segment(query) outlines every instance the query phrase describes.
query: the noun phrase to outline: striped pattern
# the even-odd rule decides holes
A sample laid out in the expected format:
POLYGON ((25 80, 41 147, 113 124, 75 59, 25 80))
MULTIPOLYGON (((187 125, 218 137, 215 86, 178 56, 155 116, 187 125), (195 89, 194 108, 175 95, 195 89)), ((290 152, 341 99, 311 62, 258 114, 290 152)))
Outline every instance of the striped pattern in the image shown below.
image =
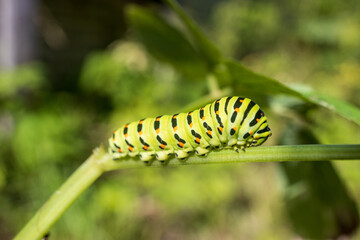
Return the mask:
POLYGON ((177 159, 186 159, 189 155, 195 151, 198 155, 204 156, 213 149, 220 149, 226 147, 233 147, 236 151, 238 147, 242 149, 248 147, 260 145, 267 140, 271 133, 267 123, 267 119, 259 106, 250 99, 239 97, 224 97, 213 102, 199 109, 186 113, 159 116, 155 118, 148 118, 135 122, 129 123, 115 131, 109 141, 109 151, 116 160, 127 156, 134 157, 139 156, 142 161, 147 162, 156 157, 159 161, 164 161, 174 154, 177 159))

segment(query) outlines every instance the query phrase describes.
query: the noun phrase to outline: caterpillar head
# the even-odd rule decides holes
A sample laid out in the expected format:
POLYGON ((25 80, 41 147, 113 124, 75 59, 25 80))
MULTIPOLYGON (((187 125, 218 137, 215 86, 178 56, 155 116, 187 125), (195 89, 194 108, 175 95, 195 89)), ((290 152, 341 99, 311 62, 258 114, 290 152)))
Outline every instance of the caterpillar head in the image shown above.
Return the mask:
POLYGON ((251 146, 258 146, 264 143, 272 134, 272 133, 266 121, 265 120, 255 132, 252 137, 253 141, 252 140, 251 146))

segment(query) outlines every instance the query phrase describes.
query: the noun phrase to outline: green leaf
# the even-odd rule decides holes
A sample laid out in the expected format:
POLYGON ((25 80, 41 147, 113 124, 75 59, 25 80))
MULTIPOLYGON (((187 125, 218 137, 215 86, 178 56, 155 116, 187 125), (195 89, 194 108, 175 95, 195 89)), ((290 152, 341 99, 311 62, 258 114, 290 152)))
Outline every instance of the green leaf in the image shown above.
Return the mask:
POLYGON ((148 10, 144 8, 132 5, 126 9, 126 14, 131 26, 135 30, 141 41, 152 55, 159 60, 170 64, 182 73, 194 77, 204 76, 207 72, 206 63, 203 59, 191 44, 184 36, 184 35, 172 26, 170 25, 163 19, 148 10))
POLYGON ((285 94, 297 97, 303 100, 328 109, 331 111, 336 113, 345 118, 354 122, 360 126, 360 109, 349 103, 324 94, 302 89, 294 89, 271 78, 255 73, 233 60, 227 60, 225 63, 234 86, 233 87, 235 94, 243 94, 247 96, 250 96, 254 94, 266 94, 270 95, 275 94, 285 94))
POLYGON ((199 52, 204 56, 211 68, 220 63, 222 59, 222 55, 218 49, 214 46, 202 32, 191 18, 185 13, 177 2, 173 0, 165 0, 165 1, 169 6, 177 15, 182 21, 187 28, 199 52))
MULTIPOLYGON (((359 224, 359 218, 357 205, 348 191, 346 185, 342 180, 331 162, 283 162, 279 164, 282 171, 286 184, 284 191, 285 205, 290 222, 295 231, 304 238, 319 239, 336 239, 341 236, 349 235, 356 230, 359 224)), ((300 127, 294 124, 290 124, 286 129, 282 137, 280 143, 294 144, 309 143, 318 143, 316 137, 312 134, 311 129, 300 127)))
POLYGON ((298 92, 283 84, 275 80, 265 76, 255 73, 243 66, 239 63, 233 60, 227 60, 225 63, 228 69, 230 75, 234 84, 234 91, 237 93, 245 93, 252 92, 264 94, 286 94, 301 98, 304 100, 310 101, 298 92))
POLYGON ((287 176, 288 186, 286 189, 285 204, 290 221, 295 231, 304 238, 327 239, 336 239, 343 235, 349 235, 357 229, 359 221, 356 204, 348 193, 345 185, 341 180, 336 170, 333 166, 331 162, 317 162, 297 163, 293 162, 291 163, 281 163, 280 165, 287 176))
POLYGON ((184 12, 176 1, 170 0, 166 0, 167 3, 182 21, 190 33, 197 48, 195 49, 182 33, 168 24, 162 19, 145 9, 133 6, 127 11, 130 22, 137 32, 150 53, 160 60, 170 63, 176 68, 183 73, 201 77, 207 75, 207 66, 218 78, 221 87, 225 86, 230 83, 233 83, 234 93, 248 96, 249 97, 262 95, 285 94, 293 96, 316 105, 324 107, 360 125, 360 110, 354 106, 348 103, 323 94, 301 90, 294 89, 281 83, 274 79, 256 73, 250 70, 233 60, 229 59, 225 60, 218 49, 212 44, 200 30, 189 16, 184 12))
POLYGON ((318 105, 326 108, 332 111, 337 113, 343 117, 354 122, 359 125, 360 125, 360 109, 353 105, 347 102, 322 93, 318 93, 314 91, 308 91, 300 90, 303 96, 307 97, 311 102, 318 105))

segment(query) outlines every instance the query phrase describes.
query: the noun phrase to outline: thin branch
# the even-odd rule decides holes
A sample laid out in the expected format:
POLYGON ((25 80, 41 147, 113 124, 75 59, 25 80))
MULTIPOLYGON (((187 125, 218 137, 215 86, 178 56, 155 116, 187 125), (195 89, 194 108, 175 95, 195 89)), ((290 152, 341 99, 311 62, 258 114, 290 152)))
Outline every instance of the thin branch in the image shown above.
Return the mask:
POLYGON ((85 190, 104 172, 101 165, 105 158, 110 156, 101 149, 94 152, 67 180, 50 198, 38 211, 33 217, 15 238, 15 240, 40 239, 48 232, 51 227, 62 215, 66 210, 81 194, 85 190))
MULTIPOLYGON (((167 166, 176 166, 191 165, 225 163, 261 162, 272 162, 295 161, 318 161, 341 160, 353 160, 357 159, 360 160, 360 145, 352 145, 348 144, 344 145, 330 145, 314 144, 312 145, 287 145, 277 146, 259 147, 247 148, 245 152, 240 150, 238 153, 231 149, 225 149, 218 151, 213 151, 205 157, 200 157, 196 155, 192 155, 185 161, 179 161, 175 159, 168 161, 167 166)), ((140 160, 136 161, 125 158, 123 160, 107 162, 103 167, 105 171, 129 168, 149 167, 139 163, 140 160)), ((151 165, 153 167, 162 167, 165 165, 155 160, 151 165)))
MULTIPOLYGON (((40 239, 48 232, 50 228, 61 216, 66 210, 81 194, 86 189, 104 172, 113 170, 129 168, 141 168, 148 167, 137 159, 127 158, 115 161, 112 158, 102 147, 95 151, 51 197, 20 232, 15 238, 15 240, 27 240, 40 239)), ((297 161, 317 161, 340 160, 360 160, 360 145, 294 145, 248 148, 245 153, 241 151, 238 153, 231 149, 226 149, 219 151, 213 151, 206 157, 199 157, 195 155, 190 156, 187 161, 179 161, 175 159, 168 161, 167 166, 178 166, 219 163, 262 162, 297 161)), ((150 167, 165 167, 158 161, 154 161, 150 167)))

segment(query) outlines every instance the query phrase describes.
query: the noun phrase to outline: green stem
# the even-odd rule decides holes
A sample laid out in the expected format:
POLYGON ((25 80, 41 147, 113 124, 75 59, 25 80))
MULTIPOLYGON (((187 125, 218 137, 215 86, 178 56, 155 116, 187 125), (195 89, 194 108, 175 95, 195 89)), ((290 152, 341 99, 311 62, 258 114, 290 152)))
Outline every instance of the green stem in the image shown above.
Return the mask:
MULTIPOLYGON (((360 145, 329 145, 316 144, 312 145, 285 145, 279 146, 257 147, 247 148, 245 152, 239 150, 239 154, 232 149, 225 149, 218 151, 213 151, 206 157, 200 157, 196 155, 192 155, 185 161, 170 160, 166 166, 196 165, 201 164, 231 163, 256 162, 272 162, 295 161, 318 161, 341 160, 349 160, 360 159, 360 145)), ((124 161, 115 161, 109 162, 104 166, 105 171, 128 168, 149 167, 139 163, 139 161, 132 161, 126 160, 124 161)), ((151 166, 156 167, 162 167, 165 166, 158 161, 154 161, 151 166)))
POLYGON ((48 232, 50 228, 61 216, 70 205, 80 196, 82 192, 90 186, 104 171, 101 163, 109 157, 102 149, 99 149, 94 152, 67 180, 50 198, 38 211, 21 231, 14 239, 17 240, 24 240, 41 239, 48 232))
MULTIPOLYGON (((87 188, 104 172, 118 169, 133 168, 142 168, 147 167, 139 161, 135 161, 129 158, 125 158, 117 161, 113 161, 111 155, 108 154, 101 148, 94 152, 52 196, 27 224, 15 238, 24 240, 41 239, 50 228, 81 193, 87 188)), ((195 155, 190 156, 187 161, 183 162, 172 160, 168 162, 168 166, 192 165, 197 164, 229 163, 242 162, 267 162, 290 161, 319 161, 360 159, 360 145, 294 145, 251 148, 246 149, 246 152, 241 151, 238 153, 231 149, 226 149, 219 151, 213 151, 206 157, 199 157, 195 155)), ((164 167, 158 161, 154 161, 151 167, 164 167)))

